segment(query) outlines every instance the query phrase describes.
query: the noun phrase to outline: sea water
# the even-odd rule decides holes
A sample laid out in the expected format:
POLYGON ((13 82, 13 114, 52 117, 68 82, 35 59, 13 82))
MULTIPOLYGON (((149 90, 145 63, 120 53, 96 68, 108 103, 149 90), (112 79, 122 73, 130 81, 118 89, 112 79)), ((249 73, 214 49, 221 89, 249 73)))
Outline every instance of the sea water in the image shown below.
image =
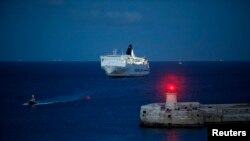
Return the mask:
POLYGON ((207 131, 206 127, 200 128, 173 128, 169 129, 161 128, 142 128, 139 126, 140 120, 140 106, 151 103, 160 102, 165 102, 165 84, 174 82, 178 90, 177 96, 178 101, 197 101, 204 104, 211 103, 250 103, 250 62, 183 62, 181 65, 176 62, 150 62, 150 75, 142 77, 121 77, 117 78, 107 77, 105 73, 101 68, 99 62, 1 62, 0 65, 0 138, 1 141, 15 141, 19 140, 28 141, 56 141, 54 140, 66 141, 70 140, 75 141, 136 141, 140 140, 145 141, 207 141, 207 131), (32 107, 27 105, 27 102, 33 93, 39 105, 32 107))

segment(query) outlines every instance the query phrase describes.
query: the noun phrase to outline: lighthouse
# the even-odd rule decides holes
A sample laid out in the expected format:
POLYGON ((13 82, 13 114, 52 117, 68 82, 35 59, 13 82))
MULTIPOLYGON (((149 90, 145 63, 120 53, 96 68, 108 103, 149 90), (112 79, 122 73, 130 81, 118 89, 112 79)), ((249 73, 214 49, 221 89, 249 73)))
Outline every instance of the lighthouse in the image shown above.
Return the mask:
POLYGON ((176 86, 172 84, 168 84, 170 85, 167 85, 166 95, 166 99, 165 108, 170 110, 174 110, 177 109, 177 101, 176 90, 176 86))
POLYGON ((199 127, 208 124, 235 123, 241 123, 245 124, 250 122, 250 103, 218 104, 201 104, 198 102, 177 102, 177 89, 176 85, 172 84, 168 84, 166 87, 166 103, 151 103, 146 105, 142 105, 140 111, 140 121, 141 119, 140 126, 143 127, 183 127, 199 127))

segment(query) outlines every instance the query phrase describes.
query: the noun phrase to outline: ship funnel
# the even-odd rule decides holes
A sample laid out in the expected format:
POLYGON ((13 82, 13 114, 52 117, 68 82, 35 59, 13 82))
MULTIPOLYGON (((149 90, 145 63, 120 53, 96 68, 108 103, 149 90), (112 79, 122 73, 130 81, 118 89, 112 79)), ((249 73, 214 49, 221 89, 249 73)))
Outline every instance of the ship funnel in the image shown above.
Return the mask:
POLYGON ((132 45, 130 44, 127 49, 126 53, 127 55, 131 55, 132 49, 132 45))
POLYGON ((133 50, 131 43, 128 47, 127 51, 126 52, 127 55, 132 55, 130 56, 135 57, 135 55, 133 51, 133 50))

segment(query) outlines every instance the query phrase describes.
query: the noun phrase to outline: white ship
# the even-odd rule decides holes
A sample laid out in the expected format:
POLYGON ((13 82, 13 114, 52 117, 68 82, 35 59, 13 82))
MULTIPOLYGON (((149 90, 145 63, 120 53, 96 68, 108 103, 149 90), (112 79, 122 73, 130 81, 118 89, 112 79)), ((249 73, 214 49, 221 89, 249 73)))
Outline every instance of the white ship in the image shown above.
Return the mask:
POLYGON ((111 55, 101 56, 101 66, 105 71, 108 76, 141 76, 148 75, 150 71, 149 67, 149 63, 147 59, 144 57, 136 57, 132 48, 132 45, 130 44, 125 55, 117 55, 115 50, 113 53, 113 55, 111 55))

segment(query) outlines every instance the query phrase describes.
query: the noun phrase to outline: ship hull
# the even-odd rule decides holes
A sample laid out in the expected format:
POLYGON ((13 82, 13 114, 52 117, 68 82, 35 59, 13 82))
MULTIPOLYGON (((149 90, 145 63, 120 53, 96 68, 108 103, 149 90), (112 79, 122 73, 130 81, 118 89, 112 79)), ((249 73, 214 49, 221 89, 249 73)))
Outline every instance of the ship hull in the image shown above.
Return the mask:
POLYGON ((108 76, 118 77, 122 77, 125 76, 123 77, 134 76, 144 76, 149 74, 149 69, 148 65, 139 65, 131 64, 127 64, 127 65, 123 67, 119 66, 104 66, 102 67, 105 71, 108 76))

